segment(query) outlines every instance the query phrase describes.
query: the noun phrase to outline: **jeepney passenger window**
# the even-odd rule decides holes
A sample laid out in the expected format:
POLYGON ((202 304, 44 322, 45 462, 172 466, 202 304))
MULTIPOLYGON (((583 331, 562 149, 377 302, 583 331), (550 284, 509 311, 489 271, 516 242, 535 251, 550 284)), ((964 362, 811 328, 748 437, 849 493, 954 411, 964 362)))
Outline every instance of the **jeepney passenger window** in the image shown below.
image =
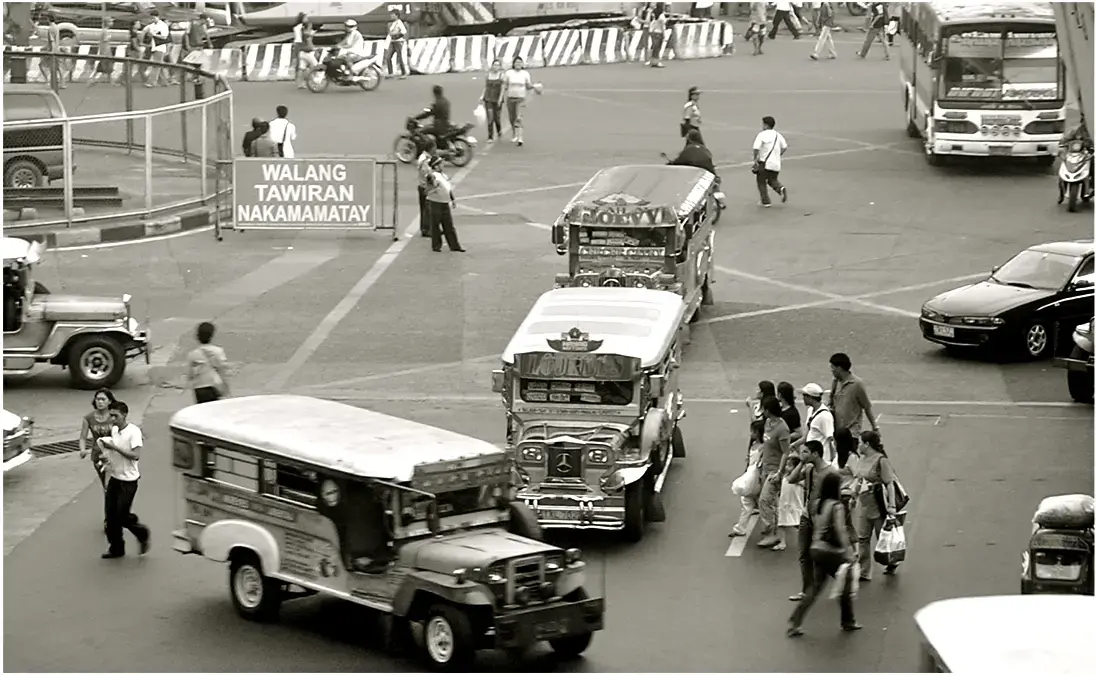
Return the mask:
POLYGON ((263 460, 262 493, 312 508, 317 505, 320 479, 315 471, 299 469, 290 465, 278 464, 269 460, 263 460))
POLYGON ((258 493, 259 485, 259 460, 252 456, 240 452, 203 445, 205 453, 205 469, 204 476, 209 479, 258 493))

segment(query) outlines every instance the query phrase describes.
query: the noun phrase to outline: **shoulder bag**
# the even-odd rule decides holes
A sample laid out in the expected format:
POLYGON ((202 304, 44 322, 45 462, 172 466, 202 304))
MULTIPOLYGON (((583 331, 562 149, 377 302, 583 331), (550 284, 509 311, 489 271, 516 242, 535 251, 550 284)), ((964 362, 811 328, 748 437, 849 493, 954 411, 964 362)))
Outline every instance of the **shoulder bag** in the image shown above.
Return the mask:
MULTIPOLYGON (((881 473, 881 465, 883 461, 889 461, 888 457, 881 457, 873 472, 876 474, 876 480, 872 482, 872 492, 878 506, 881 515, 887 513, 884 489, 886 485, 882 482, 881 473)), ((896 514, 905 510, 911 498, 900 483, 895 472, 892 464, 892 472, 896 475, 893 482, 894 488, 894 511, 896 514)))
POLYGON ((751 172, 754 174, 758 174, 777 147, 779 137, 778 133, 774 138, 772 147, 764 159, 760 161, 755 161, 751 168, 751 172))

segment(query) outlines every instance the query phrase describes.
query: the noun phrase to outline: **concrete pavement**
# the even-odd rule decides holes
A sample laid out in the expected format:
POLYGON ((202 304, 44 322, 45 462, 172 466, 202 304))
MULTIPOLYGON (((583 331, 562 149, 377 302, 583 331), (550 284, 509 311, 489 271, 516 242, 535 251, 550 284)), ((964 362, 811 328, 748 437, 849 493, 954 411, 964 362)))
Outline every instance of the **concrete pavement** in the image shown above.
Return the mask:
MULTIPOLYGON (((1017 592, 1020 557, 1035 504, 1048 493, 1092 492, 1092 408, 1067 404, 1063 373, 1044 364, 1001 364, 952 358, 920 339, 914 317, 924 299, 1040 240, 1083 237, 1090 224, 1055 209, 1051 176, 1031 168, 928 167, 905 134, 893 62, 809 62, 809 41, 779 40, 762 56, 673 64, 661 72, 630 66, 536 71, 547 92, 529 106, 527 145, 495 147, 456 190, 463 255, 434 254, 418 239, 391 255, 384 235, 230 233, 220 245, 202 236, 173 240, 151 256, 139 245, 95 253, 102 258, 57 257, 56 278, 114 294, 144 285, 167 341, 158 356, 162 382, 173 383, 193 323, 212 316, 223 332, 219 340, 240 366, 235 393, 259 392, 282 380, 291 391, 335 398, 500 442, 502 416, 489 390, 489 370, 520 320, 562 266, 543 228, 594 171, 609 164, 652 162, 677 146, 676 119, 687 85, 702 85, 705 134, 718 162, 743 163, 761 114, 773 114, 792 145, 782 177, 792 189, 790 202, 761 211, 746 167, 722 169, 731 207, 718 227, 716 304, 696 331, 682 371, 689 412, 685 427, 690 457, 672 472, 666 496, 668 519, 634 548, 603 537, 567 537, 586 548, 609 601, 608 625, 583 661, 562 665, 543 655, 524 665, 493 656, 480 665, 491 670, 684 671, 904 671, 917 667, 912 612, 930 600, 964 594, 1017 592), (820 602, 807 623, 808 637, 790 644, 782 634, 798 579, 793 552, 745 551, 729 558, 727 531, 738 511, 728 485, 742 470, 745 427, 741 401, 761 378, 825 382, 827 356, 847 350, 879 405, 886 444, 914 501, 909 518, 910 560, 893 581, 878 577, 857 602, 864 632, 847 637, 838 633, 835 602, 820 602), (383 272, 343 319, 314 331, 384 258, 383 272), (285 366, 308 338, 316 345, 302 369, 285 366), (125 272, 105 281, 99 271, 106 265, 125 272)), ((86 489, 5 556, 5 667, 10 670, 290 671, 409 670, 416 665, 381 656, 364 615, 339 603, 314 599, 288 606, 281 624, 265 628, 244 623, 231 612, 223 567, 171 553, 165 540, 174 522, 173 480, 165 432, 167 415, 187 402, 184 391, 135 383, 120 394, 151 398, 143 425, 150 438, 137 509, 158 534, 149 557, 100 562, 99 488, 86 489), (128 647, 114 648, 120 632, 128 647)), ((384 153, 406 115, 425 105, 434 77, 387 83, 374 95, 313 95, 275 84, 238 87, 238 122, 286 103, 301 131, 302 153, 384 153)), ((26 400, 74 423, 87 398, 41 379, 26 400)), ((481 84, 465 74, 441 77, 459 118, 473 106, 481 84)))

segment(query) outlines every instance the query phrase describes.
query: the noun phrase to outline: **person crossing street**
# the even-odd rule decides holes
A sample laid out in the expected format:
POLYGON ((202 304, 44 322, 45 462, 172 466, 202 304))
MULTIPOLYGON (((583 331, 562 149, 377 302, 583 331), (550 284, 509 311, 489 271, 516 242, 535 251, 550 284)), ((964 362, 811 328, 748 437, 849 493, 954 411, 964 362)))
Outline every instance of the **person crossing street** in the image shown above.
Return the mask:
POLYGON ((107 460, 110 478, 106 487, 107 528, 108 550, 101 557, 105 559, 119 558, 125 556, 125 542, 122 529, 130 531, 139 541, 141 556, 148 552, 150 543, 150 531, 132 511, 140 477, 139 464, 140 455, 143 448, 143 436, 138 426, 128 421, 129 406, 121 401, 117 401, 111 405, 114 424, 111 435, 97 440, 107 460))
POLYGON ((829 2, 821 2, 818 11, 818 38, 810 57, 813 60, 819 60, 822 51, 825 50, 829 52, 828 59, 837 59, 837 54, 832 34, 835 23, 833 5, 829 2))

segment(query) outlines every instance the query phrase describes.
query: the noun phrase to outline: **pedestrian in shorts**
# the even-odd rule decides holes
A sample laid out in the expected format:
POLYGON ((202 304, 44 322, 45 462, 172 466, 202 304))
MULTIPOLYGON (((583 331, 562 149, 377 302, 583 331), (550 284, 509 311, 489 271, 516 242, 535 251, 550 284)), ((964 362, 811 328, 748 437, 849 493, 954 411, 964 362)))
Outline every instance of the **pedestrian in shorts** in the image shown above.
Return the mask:
POLYGON ((101 557, 105 559, 121 558, 125 555, 125 542, 123 530, 129 530, 139 541, 141 556, 148 552, 150 543, 150 531, 132 511, 140 477, 139 464, 140 455, 143 448, 143 436, 138 426, 128 421, 129 408, 124 402, 118 401, 111 405, 114 425, 110 438, 100 438, 97 442, 107 459, 110 477, 106 490, 107 525, 106 532, 109 548, 101 557))

